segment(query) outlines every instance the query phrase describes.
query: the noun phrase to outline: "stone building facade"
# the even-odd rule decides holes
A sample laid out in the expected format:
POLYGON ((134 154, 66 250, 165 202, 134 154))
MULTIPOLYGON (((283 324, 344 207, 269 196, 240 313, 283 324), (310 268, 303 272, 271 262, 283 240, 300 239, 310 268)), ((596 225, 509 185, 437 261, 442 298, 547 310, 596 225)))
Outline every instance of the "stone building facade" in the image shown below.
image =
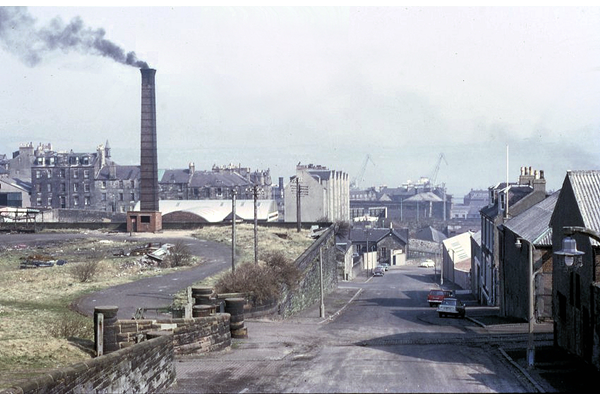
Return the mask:
POLYGON ((331 170, 323 166, 310 164, 308 165, 297 165, 295 176, 291 178, 284 191, 285 206, 285 222, 297 222, 297 191, 300 187, 300 221, 312 222, 329 221, 327 222, 350 221, 350 202, 349 177, 346 172, 331 170))

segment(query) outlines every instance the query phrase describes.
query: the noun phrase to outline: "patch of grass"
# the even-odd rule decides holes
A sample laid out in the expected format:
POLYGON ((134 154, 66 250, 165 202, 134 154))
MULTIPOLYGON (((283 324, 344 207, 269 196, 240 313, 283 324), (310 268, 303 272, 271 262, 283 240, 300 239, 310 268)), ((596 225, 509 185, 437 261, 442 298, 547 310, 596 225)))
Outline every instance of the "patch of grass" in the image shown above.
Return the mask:
MULTIPOLYGON (((20 379, 26 379, 42 373, 46 370, 67 366, 89 358, 89 352, 75 345, 71 335, 83 340, 94 334, 86 328, 79 332, 71 321, 88 321, 91 325, 91 318, 79 316, 68 308, 75 299, 88 293, 151 276, 177 271, 190 266, 170 268, 149 265, 139 262, 141 256, 121 257, 112 256, 117 252, 125 253, 140 246, 140 242, 132 242, 118 236, 110 235, 109 240, 96 237, 85 237, 67 240, 51 240, 31 246, 0 246, 0 348, 0 389, 10 386, 20 379), (96 273, 91 281, 82 282, 74 277, 72 270, 94 253, 102 253, 96 273), (21 260, 34 255, 41 255, 56 260, 66 260, 67 264, 35 269, 20 269, 21 260)), ((308 237, 308 231, 297 232, 289 229, 259 227, 259 259, 263 259, 268 251, 281 251, 287 260, 295 260, 314 241, 308 237)), ((240 224, 237 229, 238 263, 254 261, 253 225, 240 224)), ((231 244, 231 227, 205 227, 193 233, 198 238, 231 244)), ((215 286, 220 276, 205 279, 200 285, 205 286, 215 286)), ((185 290, 177 295, 185 302, 185 290)), ((193 257, 188 263, 195 265, 199 262, 193 257)))

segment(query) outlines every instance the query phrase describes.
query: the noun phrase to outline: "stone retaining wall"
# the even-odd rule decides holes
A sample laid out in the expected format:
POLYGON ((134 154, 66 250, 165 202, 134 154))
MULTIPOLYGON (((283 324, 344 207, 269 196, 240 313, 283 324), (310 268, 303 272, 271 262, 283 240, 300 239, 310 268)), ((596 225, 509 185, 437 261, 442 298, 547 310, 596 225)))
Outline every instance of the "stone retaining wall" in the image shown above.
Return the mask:
POLYGON ((174 341, 172 333, 163 332, 154 336, 150 334, 151 339, 97 358, 92 359, 64 368, 51 371, 45 375, 32 379, 25 384, 11 388, 1 393, 41 394, 131 394, 135 393, 144 394, 158 393, 172 384, 175 379, 174 352, 174 341))

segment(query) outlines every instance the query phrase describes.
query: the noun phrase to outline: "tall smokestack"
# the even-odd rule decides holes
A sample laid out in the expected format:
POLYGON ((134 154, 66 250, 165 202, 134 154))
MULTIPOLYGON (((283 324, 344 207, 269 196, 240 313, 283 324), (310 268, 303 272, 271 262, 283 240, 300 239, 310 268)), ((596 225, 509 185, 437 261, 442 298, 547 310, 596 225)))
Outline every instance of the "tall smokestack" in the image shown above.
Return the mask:
POLYGON ((141 104, 141 163, 140 211, 159 211, 159 196, 158 175, 157 152, 156 112, 155 89, 155 79, 156 69, 140 69, 142 77, 141 104))

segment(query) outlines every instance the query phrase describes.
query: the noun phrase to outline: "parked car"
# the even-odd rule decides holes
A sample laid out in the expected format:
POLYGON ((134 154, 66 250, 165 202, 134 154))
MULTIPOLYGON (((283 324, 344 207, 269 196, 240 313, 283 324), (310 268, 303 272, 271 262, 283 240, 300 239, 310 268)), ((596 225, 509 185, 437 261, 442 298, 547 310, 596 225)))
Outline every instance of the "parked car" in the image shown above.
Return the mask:
POLYGON ((445 298, 448 298, 453 297, 453 292, 450 290, 434 289, 429 291, 428 298, 428 302, 430 307, 432 307, 440 305, 445 298))
POLYGON ((384 268, 381 266, 376 266, 374 269, 374 276, 383 276, 384 274, 384 268))
POLYGON ((435 263, 434 261, 430 259, 426 259, 425 261, 421 262, 420 267, 427 268, 433 268, 435 267, 435 263))
POLYGON ((387 263, 381 263, 380 266, 383 267, 384 271, 388 271, 389 267, 389 264, 387 263))
POLYGON ((466 313, 465 305, 458 299, 454 298, 445 298, 439 306, 437 310, 438 314, 440 318, 450 315, 458 317, 463 318, 465 317, 466 313))

